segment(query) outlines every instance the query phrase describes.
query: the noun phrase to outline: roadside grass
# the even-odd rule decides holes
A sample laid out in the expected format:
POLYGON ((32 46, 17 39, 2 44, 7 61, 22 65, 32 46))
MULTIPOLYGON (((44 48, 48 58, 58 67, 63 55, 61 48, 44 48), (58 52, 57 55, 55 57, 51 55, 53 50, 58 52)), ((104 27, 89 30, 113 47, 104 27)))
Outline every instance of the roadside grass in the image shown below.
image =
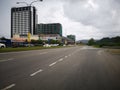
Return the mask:
POLYGON ((12 47, 6 48, 0 48, 0 53, 8 52, 12 52, 23 51, 36 50, 46 49, 59 48, 70 47, 68 46, 57 46, 47 47, 39 46, 36 46, 32 47, 22 47, 10 48, 12 47))
MULTIPOLYGON (((120 49, 116 49, 112 47, 108 46, 110 47, 106 46, 108 47, 104 47, 105 51, 112 54, 119 54, 120 56, 120 49)), ((92 47, 99 48, 104 48, 99 46, 99 45, 95 45, 92 47)))
POLYGON ((35 50, 43 48, 41 47, 20 47, 14 48, 8 47, 10 48, 0 48, 0 53, 5 52, 11 52, 18 51, 22 51, 35 50))
POLYGON ((114 54, 120 54, 120 49, 106 49, 107 52, 114 54))
POLYGON ((102 48, 98 45, 93 45, 93 47, 98 48, 102 48))

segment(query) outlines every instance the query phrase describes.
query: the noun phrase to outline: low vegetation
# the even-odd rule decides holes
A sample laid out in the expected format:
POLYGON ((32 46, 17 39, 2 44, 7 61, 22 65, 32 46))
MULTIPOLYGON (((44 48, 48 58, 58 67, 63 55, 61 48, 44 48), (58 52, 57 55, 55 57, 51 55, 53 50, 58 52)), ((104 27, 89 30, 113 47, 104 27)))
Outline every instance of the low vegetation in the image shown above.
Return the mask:
POLYGON ((120 36, 116 36, 118 37, 108 38, 110 37, 103 38, 100 40, 94 40, 93 38, 88 41, 88 45, 92 46, 90 45, 94 46, 101 47, 113 48, 117 48, 120 49, 120 36))
POLYGON ((64 46, 60 46, 48 47, 39 46, 35 46, 33 47, 22 47, 12 48, 8 47, 10 48, 0 48, 0 53, 7 52, 13 52, 18 51, 22 51, 35 50, 47 49, 56 48, 62 48, 64 46))
POLYGON ((120 54, 120 49, 107 49, 106 51, 113 54, 120 54))

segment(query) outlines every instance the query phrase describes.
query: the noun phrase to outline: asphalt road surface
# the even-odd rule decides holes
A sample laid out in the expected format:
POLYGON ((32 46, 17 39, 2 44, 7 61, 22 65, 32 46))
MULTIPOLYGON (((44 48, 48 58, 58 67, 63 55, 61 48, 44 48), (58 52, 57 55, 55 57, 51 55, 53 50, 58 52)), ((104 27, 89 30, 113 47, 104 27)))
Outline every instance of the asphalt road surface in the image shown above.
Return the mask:
POLYGON ((115 55, 105 52, 104 49, 100 49, 86 46, 78 46, 74 47, 65 48, 51 49, 40 50, 26 51, 21 52, 1 53, 0 55, 0 90, 120 90, 120 55, 115 55))

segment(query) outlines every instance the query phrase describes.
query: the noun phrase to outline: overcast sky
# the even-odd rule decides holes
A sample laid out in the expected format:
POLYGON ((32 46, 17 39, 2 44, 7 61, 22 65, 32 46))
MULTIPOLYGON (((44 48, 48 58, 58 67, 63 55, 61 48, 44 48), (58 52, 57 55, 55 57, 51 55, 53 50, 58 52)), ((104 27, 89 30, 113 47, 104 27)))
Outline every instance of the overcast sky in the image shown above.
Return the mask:
MULTIPOLYGON (((109 37, 120 36, 120 0, 43 0, 43 2, 38 2, 33 4, 37 9, 38 19, 38 23, 61 23, 63 28, 63 36, 65 36, 71 34, 76 35, 76 38, 77 40, 94 38, 95 39, 100 39, 104 37, 109 37)), ((10 38, 10 21, 11 13, 10 11, 12 7, 14 7, 25 6, 25 4, 16 4, 17 1, 23 2, 24 1, 29 3, 33 1, 34 0, 0 0, 0 37, 3 36, 10 38)))

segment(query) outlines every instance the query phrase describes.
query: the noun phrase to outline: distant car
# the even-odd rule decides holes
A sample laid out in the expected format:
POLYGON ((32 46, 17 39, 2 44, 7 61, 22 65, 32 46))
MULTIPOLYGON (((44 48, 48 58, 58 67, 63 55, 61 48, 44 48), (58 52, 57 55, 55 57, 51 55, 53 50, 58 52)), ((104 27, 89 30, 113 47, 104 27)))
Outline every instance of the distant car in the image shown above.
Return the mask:
POLYGON ((43 47, 50 47, 52 46, 48 44, 44 44, 46 45, 43 45, 43 47))
POLYGON ((52 46, 59 46, 59 44, 49 44, 52 46))
POLYGON ((0 44, 0 48, 5 48, 7 46, 5 44, 1 43, 0 44))
POLYGON ((67 46, 65 44, 62 46, 67 46))

